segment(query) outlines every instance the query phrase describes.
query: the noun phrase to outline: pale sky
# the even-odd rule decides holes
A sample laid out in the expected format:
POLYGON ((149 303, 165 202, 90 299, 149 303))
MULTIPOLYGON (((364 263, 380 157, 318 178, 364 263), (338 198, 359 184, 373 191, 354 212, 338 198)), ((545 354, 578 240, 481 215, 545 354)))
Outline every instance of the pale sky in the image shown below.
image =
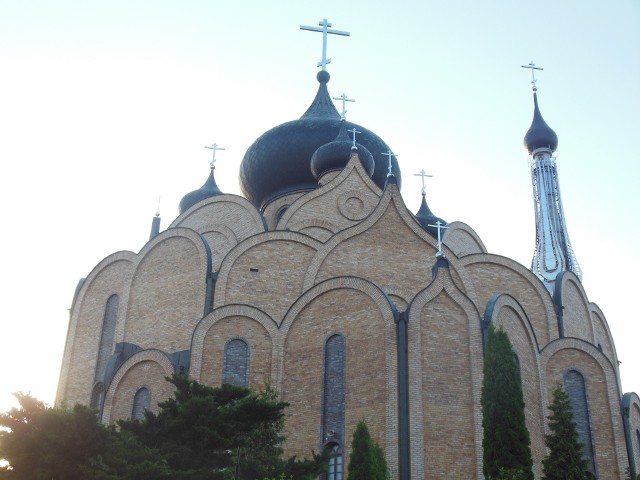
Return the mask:
POLYGON ((530 266, 534 245, 534 218, 528 156, 521 143, 533 116, 530 72, 519 67, 532 61, 545 69, 537 74, 541 114, 559 136, 558 170, 569 236, 584 274, 583 283, 590 300, 602 308, 613 334, 621 364, 622 390, 640 392, 638 287, 640 228, 638 224, 640 159, 636 150, 640 128, 640 4, 637 0, 447 1, 335 1, 109 0, 4 0, 0 2, 0 204, 5 211, 1 239, 2 286, 0 412, 14 404, 10 392, 27 391, 51 404, 54 400, 68 324, 68 312, 77 283, 104 257, 118 250, 139 251, 146 243, 159 196, 163 230, 176 216, 180 197, 202 185, 208 174, 210 152, 202 147, 215 142, 227 149, 217 155, 216 180, 223 192, 238 193, 238 167, 246 150, 257 137, 274 126, 301 117, 317 92, 316 63, 321 57, 321 34, 298 30, 301 24, 315 26, 323 17, 352 36, 328 38, 330 94, 350 96, 347 118, 375 132, 397 153, 403 176, 402 194, 411 211, 418 211, 421 179, 412 175, 423 169, 434 176, 427 183, 427 200, 434 213, 448 221, 465 221, 479 234, 489 251, 530 266))

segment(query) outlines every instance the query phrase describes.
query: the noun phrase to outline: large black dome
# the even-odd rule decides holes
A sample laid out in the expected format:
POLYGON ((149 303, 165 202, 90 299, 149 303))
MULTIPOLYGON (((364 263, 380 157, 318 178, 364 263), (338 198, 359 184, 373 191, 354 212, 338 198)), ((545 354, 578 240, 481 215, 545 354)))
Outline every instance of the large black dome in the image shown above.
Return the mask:
MULTIPOLYGON (((329 74, 325 71, 320 71, 317 76, 320 85, 317 95, 310 107, 300 119, 282 124, 268 131, 258 138, 248 149, 240 166, 240 186, 243 193, 253 204, 260 208, 267 202, 281 195, 292 192, 316 189, 318 184, 311 171, 310 162, 315 151, 320 147, 335 140, 339 132, 342 120, 331 100, 326 84, 329 80, 329 74)), ((376 164, 372 178, 380 188, 384 187, 388 169, 388 157, 381 155, 391 150, 386 143, 371 131, 357 124, 346 122, 346 129, 358 129, 357 143, 362 145, 372 153, 376 164)), ((396 158, 392 157, 393 171, 400 188, 400 171, 396 158)))

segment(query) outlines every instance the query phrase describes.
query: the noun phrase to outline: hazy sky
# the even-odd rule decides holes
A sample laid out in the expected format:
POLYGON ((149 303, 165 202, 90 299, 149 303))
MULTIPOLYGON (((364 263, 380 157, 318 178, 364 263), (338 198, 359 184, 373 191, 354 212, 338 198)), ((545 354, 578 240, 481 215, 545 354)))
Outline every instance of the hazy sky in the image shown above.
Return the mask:
POLYGON ((279 1, 5 0, 0 3, 0 203, 4 211, 0 257, 2 281, 0 412, 12 405, 11 391, 28 391, 52 404, 54 399, 75 285, 104 257, 118 250, 139 251, 147 240, 159 197, 163 229, 176 217, 180 197, 202 185, 207 176, 210 152, 202 147, 215 142, 227 149, 217 155, 216 180, 223 192, 238 193, 237 169, 248 146, 267 129, 302 116, 317 91, 316 63, 321 57, 321 34, 298 30, 327 17, 335 29, 351 31, 351 37, 329 37, 330 93, 356 99, 348 107, 347 118, 374 131, 397 153, 403 175, 403 197, 414 213, 420 202, 420 179, 411 175, 423 169, 434 176, 427 184, 427 200, 434 213, 448 221, 465 221, 480 235, 490 253, 511 257, 529 267, 534 247, 534 220, 528 157, 521 143, 533 115, 530 74, 519 66, 532 61, 545 69, 537 75, 541 113, 559 137, 558 169, 569 234, 584 275, 583 284, 590 299, 603 309, 613 334, 621 364, 623 390, 640 392, 638 286, 640 231, 638 224, 640 160, 637 146, 640 127, 640 4, 637 0, 447 1, 279 1))

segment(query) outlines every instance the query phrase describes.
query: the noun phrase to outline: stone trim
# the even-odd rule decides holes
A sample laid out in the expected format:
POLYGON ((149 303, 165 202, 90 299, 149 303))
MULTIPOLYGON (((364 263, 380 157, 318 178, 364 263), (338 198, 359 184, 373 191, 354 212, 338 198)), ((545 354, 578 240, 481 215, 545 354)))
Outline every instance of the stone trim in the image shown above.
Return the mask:
MULTIPOLYGON (((408 326, 409 388, 409 418, 423 419, 425 407, 422 394, 423 388, 421 371, 411 371, 411 366, 422 365, 422 356, 423 348, 419 329, 420 325, 419 318, 420 313, 425 306, 442 293, 447 295, 462 308, 468 319, 469 349, 469 359, 471 378, 472 401, 474 405, 480 405, 480 394, 482 386, 482 366, 480 362, 474 362, 474 358, 482 358, 482 340, 480 330, 480 314, 476 306, 469 297, 456 286, 448 268, 438 268, 436 278, 424 289, 417 293, 407 309, 408 326)), ((411 424, 413 440, 410 445, 411 478, 424 478, 426 474, 424 443, 424 424, 420 421, 411 424)), ((475 464, 476 478, 483 478, 482 469, 482 413, 479 408, 475 408, 473 413, 474 419, 474 440, 476 455, 475 461, 469 459, 470 464, 475 464)))
MULTIPOLYGON (((227 305, 217 308, 201 319, 194 330, 191 345, 191 360, 190 377, 202 383, 202 365, 205 337, 212 326, 221 320, 230 317, 238 316, 247 318, 257 322, 265 328, 272 342, 272 351, 274 351, 274 338, 278 336, 278 327, 276 321, 264 312, 254 307, 247 305, 233 304, 235 305, 227 305)), ((275 355, 272 353, 272 379, 274 376, 273 371, 275 359, 275 355)))
MULTIPOLYGON (((580 351, 594 359, 601 369, 605 380, 608 396, 607 400, 612 413, 616 411, 618 406, 620 405, 621 393, 616 369, 608 358, 596 347, 590 343, 582 339, 570 337, 565 337, 553 341, 543 348, 541 352, 540 361, 545 376, 550 362, 552 362, 554 355, 561 351, 574 349, 580 351)), ((614 415, 610 418, 614 434, 613 439, 616 456, 616 461, 620 472, 624 472, 627 466, 628 460, 626 449, 626 442, 621 441, 624 437, 624 431, 621 415, 614 415)), ((548 385, 545 377, 545 385, 550 389, 554 386, 548 385)))
POLYGON ((124 362, 117 370, 111 382, 105 395, 102 419, 103 423, 110 423, 113 406, 114 395, 126 373, 138 364, 144 362, 148 361, 157 363, 164 371, 167 377, 175 373, 175 369, 169 357, 162 351, 155 349, 148 349, 135 354, 124 362))
POLYGON ((242 196, 231 194, 223 194, 210 197, 194 205, 180 215, 171 223, 167 229, 171 229, 179 227, 186 219, 198 210, 214 203, 234 203, 244 208, 251 217, 253 217, 257 227, 262 228, 262 232, 267 230, 267 225, 263 216, 255 206, 242 196))
MULTIPOLYGON (((79 319, 79 315, 85 300, 86 295, 92 282, 103 272, 108 268, 120 262, 132 265, 135 265, 136 254, 129 251, 120 251, 106 257, 93 268, 80 287, 77 292, 71 310, 61 368, 60 378, 57 390, 55 404, 62 405, 66 398, 66 393, 68 382, 68 375, 71 365, 79 319)), ((110 296, 114 294, 119 294, 121 298, 119 312, 119 316, 124 316, 123 300, 124 292, 117 292, 113 291, 110 296)), ((130 277, 125 283, 130 283, 131 279, 130 277)))
MULTIPOLYGON (((236 262, 242 255, 246 251, 261 244, 274 241, 284 241, 300 243, 313 249, 318 250, 322 243, 304 234, 297 232, 279 230, 266 232, 250 237, 236 245, 226 256, 221 265, 215 287, 214 298, 214 309, 225 305, 226 289, 229 274, 236 262)), ((304 269, 304 266, 299 267, 304 269)))

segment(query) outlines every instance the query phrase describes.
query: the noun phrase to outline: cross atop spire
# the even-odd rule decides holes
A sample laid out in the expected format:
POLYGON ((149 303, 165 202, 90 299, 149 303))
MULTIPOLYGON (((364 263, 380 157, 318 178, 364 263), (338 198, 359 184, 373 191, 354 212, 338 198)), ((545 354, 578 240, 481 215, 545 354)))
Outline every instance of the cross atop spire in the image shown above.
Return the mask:
POLYGON ((363 133, 361 132, 356 130, 355 125, 354 128, 347 131, 353 134, 353 139, 352 150, 357 150, 356 141, 356 134, 359 133, 363 133))
POLYGON ((541 67, 537 67, 533 61, 531 61, 528 65, 524 65, 520 66, 523 68, 527 68, 531 70, 532 78, 532 88, 534 92, 537 91, 536 81, 535 76, 535 70, 543 70, 543 68, 541 67))
POLYGON ((221 150, 225 150, 225 148, 220 147, 215 143, 214 143, 210 146, 206 146, 203 148, 211 149, 213 152, 212 161, 211 159, 210 165, 211 169, 215 169, 215 159, 216 151, 221 150))
POLYGON ((397 158, 397 155, 391 152, 393 151, 389 150, 386 153, 382 153, 382 155, 388 156, 388 170, 387 177, 393 176, 392 169, 392 157, 396 156, 397 158))
POLYGON ((317 66, 322 68, 323 71, 326 70, 326 65, 330 63, 332 60, 327 58, 327 40, 328 34, 334 34, 344 36, 350 36, 350 32, 341 31, 329 29, 332 25, 326 18, 319 22, 319 24, 322 28, 299 25, 301 30, 305 30, 319 32, 323 33, 323 41, 322 58, 321 62, 317 62, 317 66))
POLYGON ((346 106, 346 102, 355 102, 355 100, 353 99, 349 99, 345 93, 344 93, 339 97, 332 97, 333 100, 342 100, 342 110, 341 117, 344 121, 346 118, 346 112, 347 114, 346 106))
POLYGON ((427 173, 423 170, 422 169, 419 173, 415 174, 412 175, 416 176, 420 176, 421 178, 422 184, 422 188, 421 192, 424 197, 426 194, 425 178, 428 177, 433 177, 432 175, 426 174, 427 173))

